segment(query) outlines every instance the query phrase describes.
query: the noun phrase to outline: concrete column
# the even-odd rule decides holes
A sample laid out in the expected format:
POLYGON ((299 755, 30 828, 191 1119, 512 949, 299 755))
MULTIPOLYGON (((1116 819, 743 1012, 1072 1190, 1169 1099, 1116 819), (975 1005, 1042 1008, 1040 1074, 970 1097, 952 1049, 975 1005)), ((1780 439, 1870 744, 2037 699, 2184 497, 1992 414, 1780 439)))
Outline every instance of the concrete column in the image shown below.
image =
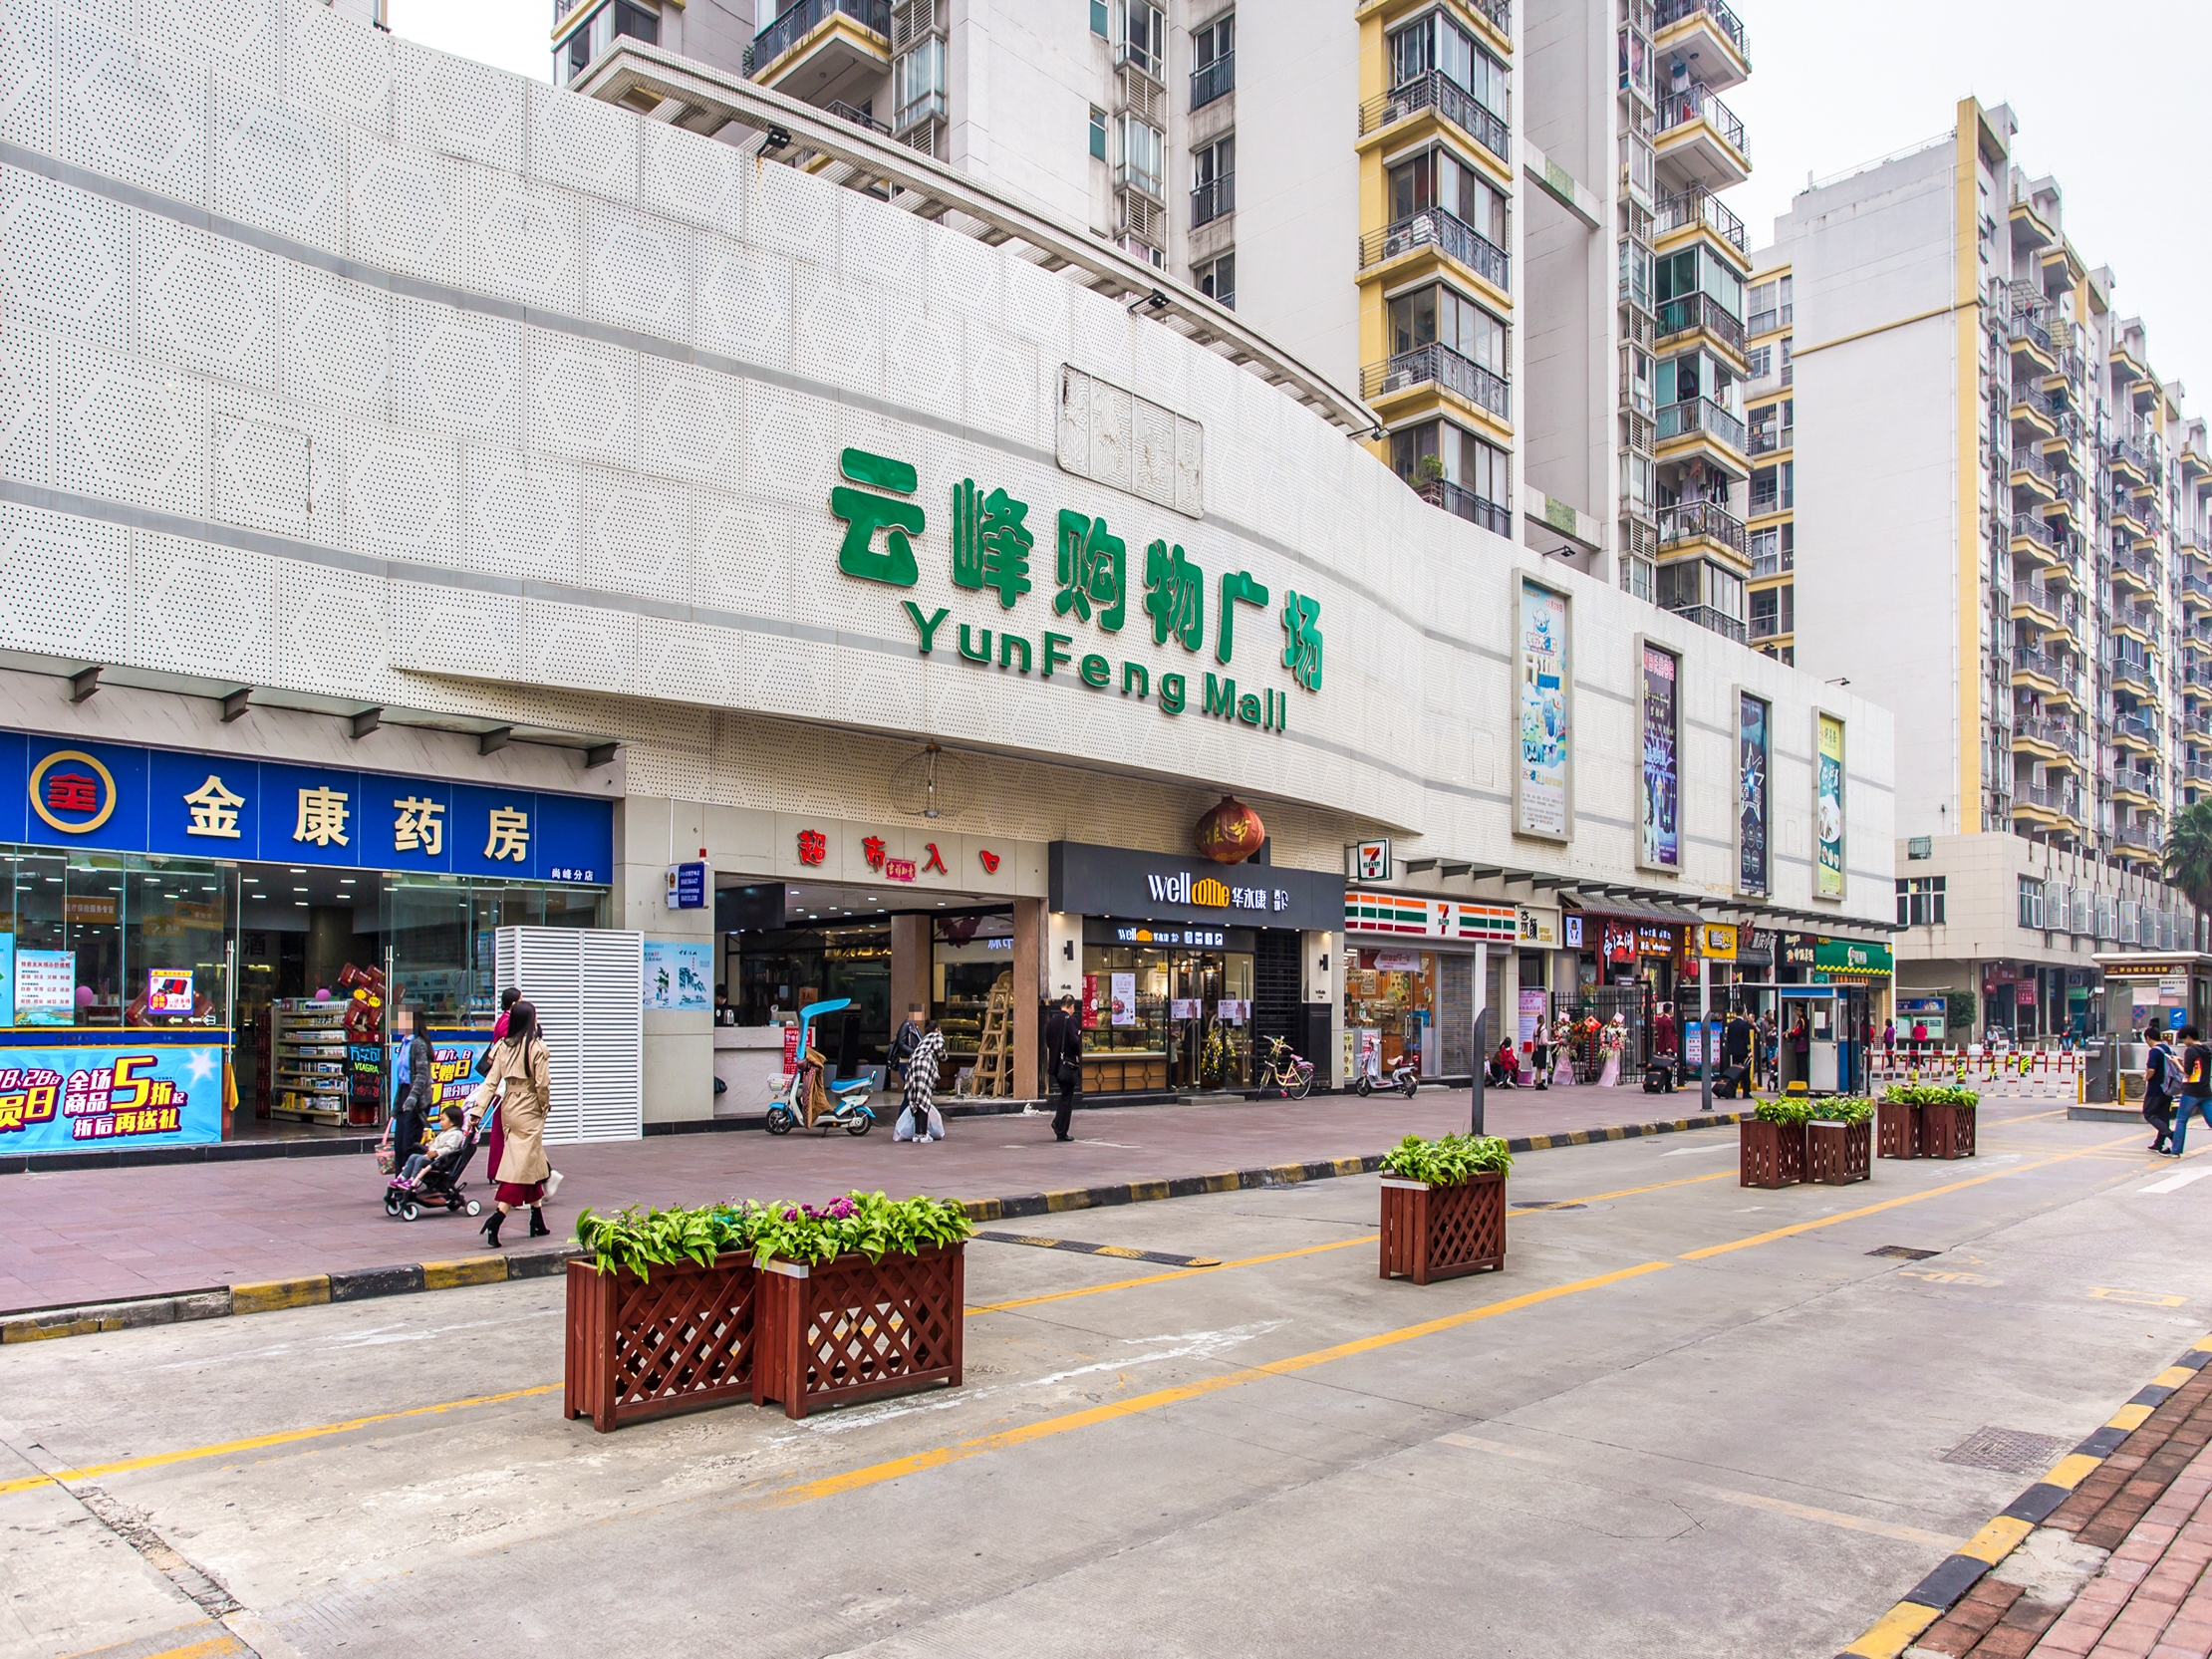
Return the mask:
POLYGON ((924 914, 893 915, 891 922, 890 1023, 895 1034, 911 1005, 920 1004, 926 1015, 933 1004, 932 944, 932 919, 924 914))
POLYGON ((1500 980, 1500 1006, 1494 1017, 1489 1051, 1495 1055, 1499 1041, 1511 1039, 1519 1049, 1519 1027, 1518 1022, 1520 954, 1516 946, 1501 946, 1500 980))
POLYGON ((1074 994, 1080 998, 1083 969, 1083 933, 1085 917, 1072 913, 1046 913, 1044 919, 1045 932, 1040 994, 1048 1001, 1056 1003, 1061 995, 1074 994))
POLYGON ((1041 1004, 1045 993, 1047 965, 1043 962, 1046 926, 1043 900, 1024 898, 1013 901, 1013 1014, 1012 1089, 1014 1099, 1039 1099, 1039 1049, 1042 1041, 1041 1004))
POLYGON ((1308 931, 1302 935, 1301 1002, 1329 1004, 1331 1011, 1328 1053, 1305 1056, 1316 1064, 1316 1085, 1343 1085, 1346 1081, 1342 1059, 1345 1022, 1343 1000, 1335 991, 1340 975, 1344 939, 1342 932, 1308 931))
MULTIPOLYGON (((695 858, 705 842, 703 806, 661 798, 629 797, 615 804, 617 862, 613 896, 614 927, 638 931, 652 939, 713 942, 713 908, 674 911, 666 906, 666 866, 695 858)), ((648 1010, 643 1019, 643 1117, 648 1122, 713 1117, 713 1052, 712 1007, 703 1010, 648 1010)))

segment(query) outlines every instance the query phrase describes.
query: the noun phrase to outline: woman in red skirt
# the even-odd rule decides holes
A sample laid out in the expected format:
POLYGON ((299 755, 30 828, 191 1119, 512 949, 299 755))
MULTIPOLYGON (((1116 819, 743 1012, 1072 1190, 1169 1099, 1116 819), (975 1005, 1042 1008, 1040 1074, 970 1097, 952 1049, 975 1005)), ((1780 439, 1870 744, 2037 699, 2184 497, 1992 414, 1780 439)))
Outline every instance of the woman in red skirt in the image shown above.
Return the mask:
POLYGON ((496 1209, 483 1225, 482 1233, 492 1247, 500 1246, 500 1224, 514 1207, 527 1206, 531 1209, 530 1237, 550 1235, 541 1209, 550 1168, 543 1149, 542 1132, 550 1108, 548 1051, 538 1029, 534 1004, 518 999, 508 1011, 506 1035, 491 1049, 488 1073, 469 1099, 469 1111, 480 1116, 497 1101, 490 1132, 488 1156, 496 1187, 496 1209))

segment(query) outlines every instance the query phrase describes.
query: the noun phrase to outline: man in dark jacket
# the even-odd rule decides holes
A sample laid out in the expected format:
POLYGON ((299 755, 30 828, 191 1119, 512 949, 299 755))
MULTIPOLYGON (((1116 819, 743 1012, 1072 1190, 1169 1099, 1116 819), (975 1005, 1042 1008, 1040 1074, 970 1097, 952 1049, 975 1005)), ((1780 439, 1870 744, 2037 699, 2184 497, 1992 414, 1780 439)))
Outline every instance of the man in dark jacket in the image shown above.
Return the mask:
POLYGON ((1058 1090, 1058 1102, 1052 1125, 1056 1139, 1062 1142, 1070 1140, 1071 1119, 1081 1081, 1081 1020, 1073 994, 1062 996, 1058 1007, 1048 1018, 1045 1030, 1044 1087, 1058 1090))
POLYGON ((403 1004, 393 1012, 396 1026, 405 1013, 411 1032, 407 1055, 408 1081, 399 1085, 393 1113, 393 1145, 396 1171, 404 1168, 409 1157, 422 1148, 425 1121, 429 1118, 434 1095, 432 1051, 424 1030, 424 1011, 419 1005, 410 1008, 403 1004))
POLYGON ((1751 1021, 1740 1006, 1730 1016, 1723 1035, 1724 1075, 1728 1083, 1731 1098, 1744 1098, 1752 1093, 1752 1071, 1751 1066, 1754 1029, 1751 1021))

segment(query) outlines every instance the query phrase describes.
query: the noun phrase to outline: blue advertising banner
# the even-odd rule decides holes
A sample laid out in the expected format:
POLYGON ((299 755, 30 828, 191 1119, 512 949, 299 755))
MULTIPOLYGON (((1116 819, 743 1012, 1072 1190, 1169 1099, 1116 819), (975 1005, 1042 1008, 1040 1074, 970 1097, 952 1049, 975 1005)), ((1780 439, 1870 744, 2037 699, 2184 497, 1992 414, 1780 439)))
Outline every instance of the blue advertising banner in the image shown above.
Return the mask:
POLYGON ((0 840, 200 857, 513 877, 553 882, 606 883, 613 877, 611 800, 245 759, 232 756, 139 748, 0 731, 0 840))
POLYGON ((23 1041, 20 1033, 0 1047, 0 1153, 48 1153, 102 1147, 177 1145, 220 1141, 222 1132, 222 1070, 227 1032, 216 1029, 189 1033, 117 1033, 124 1041, 91 1042, 82 1032, 50 1044, 23 1041))

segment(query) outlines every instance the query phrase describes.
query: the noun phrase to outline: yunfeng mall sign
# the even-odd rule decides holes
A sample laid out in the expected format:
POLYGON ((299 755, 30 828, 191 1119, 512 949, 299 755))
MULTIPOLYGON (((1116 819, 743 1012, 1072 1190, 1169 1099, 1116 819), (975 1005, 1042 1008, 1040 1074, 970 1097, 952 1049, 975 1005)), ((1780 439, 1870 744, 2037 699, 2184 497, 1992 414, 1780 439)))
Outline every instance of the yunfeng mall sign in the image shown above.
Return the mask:
MULTIPOLYGON (((950 572, 953 587, 995 597, 1003 615, 995 632, 995 664, 1000 670, 1049 678, 1067 667, 1084 686, 1103 691, 1117 684, 1116 666, 1103 652, 1074 653, 1082 635, 1043 631, 1034 650, 1029 635, 1006 628, 1004 619, 1031 590, 1035 532, 1028 522, 1029 504, 964 478, 951 489, 950 572)), ((1263 730, 1286 730, 1289 698, 1275 688, 1240 691, 1231 668, 1241 611, 1260 622, 1271 602, 1269 590, 1244 569, 1223 572, 1213 588, 1182 546, 1160 539, 1142 550, 1141 632, 1148 622, 1154 647, 1177 645, 1196 659, 1207 651, 1209 598, 1213 603, 1212 656, 1224 673, 1204 669, 1201 712, 1263 730)), ((830 490, 829 511, 846 525, 837 565, 846 576, 911 589, 921 580, 916 543, 926 530, 929 515, 915 496, 920 478, 913 464, 847 447, 840 457, 841 483, 830 490)), ((1118 636, 1129 619, 1128 543, 1109 529, 1107 519, 1062 508, 1053 529, 1051 617, 1118 636)), ((1284 639, 1278 662, 1295 684, 1314 693, 1322 684, 1323 648, 1318 601, 1286 589, 1275 617, 1284 639)), ((902 606, 917 631, 917 653, 926 657, 950 643, 967 662, 988 666, 993 660, 993 629, 963 620, 949 633, 950 607, 927 613, 910 598, 902 606)), ((1188 674, 1175 669, 1155 677, 1143 662, 1124 660, 1117 665, 1120 694, 1154 701, 1167 716, 1183 713, 1191 696, 1188 674)))

